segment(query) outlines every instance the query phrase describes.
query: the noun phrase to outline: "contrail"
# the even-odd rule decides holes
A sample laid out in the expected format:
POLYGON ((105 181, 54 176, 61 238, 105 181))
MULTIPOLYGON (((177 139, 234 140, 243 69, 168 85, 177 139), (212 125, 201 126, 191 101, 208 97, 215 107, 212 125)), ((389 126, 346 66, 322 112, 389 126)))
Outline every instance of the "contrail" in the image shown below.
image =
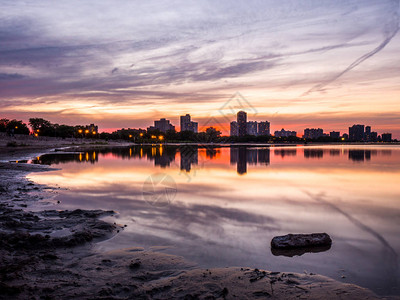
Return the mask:
POLYGON ((324 82, 318 84, 313 87, 306 92, 301 95, 301 97, 306 96, 311 93, 316 91, 320 91, 321 89, 335 81, 342 76, 366 60, 370 58, 383 49, 393 38, 398 32, 400 28, 399 23, 399 6, 400 0, 396 0, 395 7, 391 21, 387 23, 387 27, 385 31, 385 38, 376 48, 360 57, 351 64, 344 70, 330 79, 324 82))
POLYGON ((329 206, 344 216, 351 222, 355 225, 357 226, 364 231, 369 233, 382 243, 383 246, 392 254, 394 263, 392 264, 397 267, 397 261, 398 255, 394 248, 391 246, 381 234, 374 230, 355 218, 332 203, 326 200, 322 199, 322 195, 314 195, 311 193, 305 190, 303 190, 303 192, 316 201, 322 203, 329 206))

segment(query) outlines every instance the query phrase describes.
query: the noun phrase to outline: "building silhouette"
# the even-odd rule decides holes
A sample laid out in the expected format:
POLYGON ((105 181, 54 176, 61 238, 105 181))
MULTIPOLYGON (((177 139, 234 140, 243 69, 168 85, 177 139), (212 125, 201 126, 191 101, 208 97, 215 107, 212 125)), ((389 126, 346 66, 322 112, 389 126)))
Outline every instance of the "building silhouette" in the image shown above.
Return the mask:
POLYGON ((314 128, 306 128, 304 131, 304 138, 307 139, 317 139, 321 137, 323 137, 323 129, 319 128, 318 129, 314 128))
POLYGON ((161 118, 160 120, 156 121, 154 121, 154 126, 152 126, 148 127, 148 130, 153 130, 157 129, 162 132, 166 133, 169 130, 175 130, 175 126, 171 125, 169 120, 164 119, 166 118, 161 118))
POLYGON ((287 131, 282 128, 281 131, 275 131, 274 134, 275 137, 289 137, 293 136, 296 137, 296 131, 287 131))
POLYGON ((270 135, 270 122, 266 121, 264 122, 259 122, 258 125, 258 135, 270 135))
POLYGON ((392 140, 392 134, 390 133, 383 133, 381 137, 382 138, 382 142, 391 142, 392 140))
POLYGON ((243 111, 239 111, 237 114, 238 132, 238 136, 245 136, 247 133, 247 113, 243 111))
POLYGON ((237 121, 232 121, 230 124, 230 136, 238 136, 239 132, 238 134, 238 125, 237 121))
POLYGON ((330 137, 333 138, 337 139, 340 138, 340 132, 335 131, 331 131, 333 132, 330 132, 330 137))
POLYGON ((351 127, 349 127, 349 140, 352 141, 363 141, 364 139, 364 125, 356 124, 358 125, 354 125, 351 127))
POLYGON ((371 131, 371 126, 366 126, 365 129, 364 137, 364 141, 369 142, 376 142, 378 138, 377 136, 377 132, 375 132, 371 131))
POLYGON ((191 118, 189 114, 184 115, 186 116, 180 116, 180 120, 181 132, 184 131, 191 131, 195 133, 199 132, 198 131, 198 123, 196 122, 191 121, 191 118))
POLYGON ((378 136, 377 132, 375 132, 371 131, 371 126, 366 126, 359 124, 355 125, 351 126, 353 127, 349 127, 349 141, 362 142, 360 141, 369 142, 375 142, 378 140, 378 136))
POLYGON ((257 122, 255 121, 248 121, 246 125, 246 130, 248 135, 252 135, 256 136, 257 134, 257 122))

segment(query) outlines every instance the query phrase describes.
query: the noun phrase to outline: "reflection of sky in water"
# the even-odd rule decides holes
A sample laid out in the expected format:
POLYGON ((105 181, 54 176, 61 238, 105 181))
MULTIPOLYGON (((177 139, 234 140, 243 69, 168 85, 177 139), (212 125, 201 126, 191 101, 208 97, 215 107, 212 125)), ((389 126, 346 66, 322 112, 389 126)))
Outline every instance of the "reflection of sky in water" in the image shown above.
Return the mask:
POLYGON ((156 147, 116 149, 112 151, 90 151, 79 154, 55 155, 40 158, 41 163, 60 164, 62 170, 30 175, 37 182, 51 184, 58 184, 70 190, 61 192, 57 199, 62 201, 59 209, 110 209, 118 211, 118 223, 129 225, 124 231, 112 239, 98 244, 97 248, 101 250, 137 246, 168 246, 166 252, 181 255, 205 267, 248 266, 272 270, 320 273, 341 281, 355 283, 372 289, 379 294, 400 294, 398 253, 400 249, 399 227, 400 223, 400 147, 357 146, 291 147, 222 148, 208 149, 165 147, 156 147), (308 233, 313 232, 328 232, 333 240, 332 248, 326 252, 310 253, 295 257, 275 256, 270 252, 270 241, 274 236, 290 233, 308 233), (144 201, 142 194, 143 183, 152 173, 167 173, 176 183, 178 192, 170 205, 163 207, 153 206, 144 201))

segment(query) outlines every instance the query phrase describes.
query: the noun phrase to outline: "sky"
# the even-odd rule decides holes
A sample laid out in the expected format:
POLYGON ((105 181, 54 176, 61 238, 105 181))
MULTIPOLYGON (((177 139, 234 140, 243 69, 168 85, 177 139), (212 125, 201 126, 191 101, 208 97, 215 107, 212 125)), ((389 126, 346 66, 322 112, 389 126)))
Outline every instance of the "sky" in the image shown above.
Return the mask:
POLYGON ((395 138, 400 138, 400 71, 399 0, 334 0, 194 1, 121 1, 78 1, 0 0, 0 117, 15 118, 27 121, 31 117, 41 117, 56 123, 73 125, 97 123, 101 132, 121 128, 145 128, 153 124, 154 120, 165 117, 179 129, 179 116, 189 112, 201 129, 215 125, 227 135, 230 121, 235 119, 235 112, 242 110, 248 111, 248 120, 271 121, 271 132, 284 128, 302 133, 305 128, 323 128, 325 132, 335 130, 345 133, 352 124, 370 125, 377 133, 392 132, 395 138))

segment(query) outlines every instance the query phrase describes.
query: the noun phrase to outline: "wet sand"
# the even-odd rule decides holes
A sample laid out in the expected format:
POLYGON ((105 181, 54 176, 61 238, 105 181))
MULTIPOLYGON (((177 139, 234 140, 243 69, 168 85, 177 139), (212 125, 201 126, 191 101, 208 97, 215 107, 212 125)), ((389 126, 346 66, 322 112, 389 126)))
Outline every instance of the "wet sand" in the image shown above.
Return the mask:
MULTIPOLYGON (((124 229, 123 225, 105 223, 101 220, 102 216, 115 214, 111 211, 86 210, 59 211, 55 202, 52 210, 31 210, 31 207, 40 207, 38 201, 52 202, 57 188, 38 185, 26 179, 26 175, 31 172, 43 172, 51 168, 45 166, 10 163, 6 160, 14 160, 49 151, 49 142, 13 148, 0 147, 0 181, 0 299, 258 299, 380 299, 369 290, 350 284, 344 284, 323 276, 312 274, 285 273, 239 267, 208 269, 199 269, 195 264, 180 257, 135 247, 104 253, 98 253, 93 250, 94 243, 111 237, 124 229)), ((50 147, 68 146, 65 142, 50 147)))

